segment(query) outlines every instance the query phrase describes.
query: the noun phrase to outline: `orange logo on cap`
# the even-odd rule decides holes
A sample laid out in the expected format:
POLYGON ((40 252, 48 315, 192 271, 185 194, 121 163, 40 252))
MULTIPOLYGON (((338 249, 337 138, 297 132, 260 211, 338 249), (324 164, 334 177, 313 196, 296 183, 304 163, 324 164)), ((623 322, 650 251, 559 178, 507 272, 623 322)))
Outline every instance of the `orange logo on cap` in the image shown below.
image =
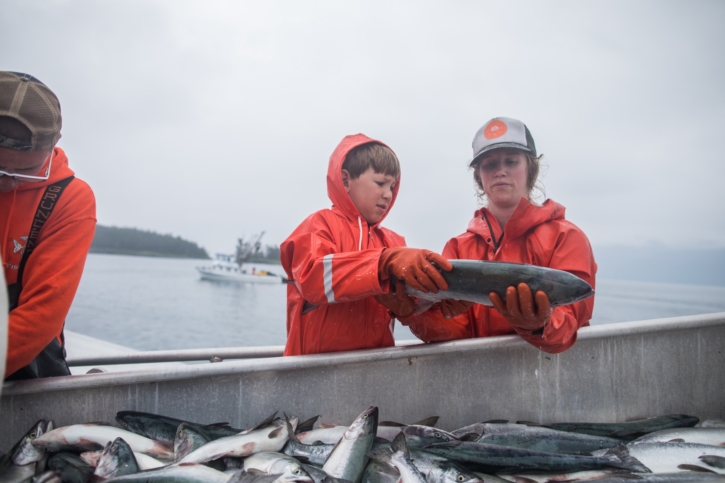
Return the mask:
POLYGON ((494 120, 487 125, 483 133, 484 137, 487 139, 494 139, 503 136, 507 131, 507 125, 503 122, 499 120, 494 120))

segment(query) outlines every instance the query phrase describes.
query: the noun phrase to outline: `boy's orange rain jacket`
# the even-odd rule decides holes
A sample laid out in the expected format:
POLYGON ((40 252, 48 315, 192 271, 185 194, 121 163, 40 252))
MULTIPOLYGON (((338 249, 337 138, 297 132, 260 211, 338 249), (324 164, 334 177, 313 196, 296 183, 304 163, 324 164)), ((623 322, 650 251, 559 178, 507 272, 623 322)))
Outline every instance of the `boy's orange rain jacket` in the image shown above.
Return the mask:
MULTIPOLYGON (((371 227, 360 214, 343 186, 341 170, 347 153, 357 146, 376 141, 361 134, 346 136, 331 155, 327 177, 328 195, 333 204, 331 208, 318 211, 303 221, 281 245, 281 261, 288 278, 295 283, 287 287, 287 341, 284 356, 394 346, 393 321, 387 310, 372 297, 388 292, 387 281, 381 284, 378 278, 378 263, 383 248, 405 246, 404 238, 389 230, 379 226, 382 220, 371 227)), ((395 185, 389 211, 395 202, 400 184, 400 178, 395 185)))
MULTIPOLYGON (((465 233, 450 240, 441 254, 448 259, 464 259, 524 263, 567 271, 586 281, 594 288, 597 268, 588 239, 580 229, 564 218, 565 207, 549 199, 541 206, 534 205, 522 198, 516 210, 505 226, 503 233, 495 217, 486 207, 476 211, 465 233)), ((408 326, 415 335, 425 342, 432 342, 467 338, 486 337, 517 333, 529 343, 544 351, 551 353, 563 352, 575 343, 578 328, 588 324, 593 312, 594 296, 576 303, 554 308, 550 321, 541 335, 535 335, 528 331, 515 329, 495 308, 477 304, 469 308, 467 312, 451 319, 444 318, 438 305, 421 315, 401 319, 401 323, 408 326)))
MULTIPOLYGON (((9 313, 7 365, 5 377, 26 366, 55 338, 60 342, 65 319, 80 281, 87 253, 92 242, 95 229, 95 198, 89 186, 80 179, 74 178, 67 186, 47 221, 39 232, 36 248, 28 258, 23 274, 22 285, 18 306, 9 313)), ((68 159, 61 148, 55 147, 50 177, 44 182, 24 182, 13 191, 0 193, 0 238, 6 283, 10 285, 16 282, 20 262, 36 211, 47 186, 53 184, 74 174, 68 166, 68 159)))

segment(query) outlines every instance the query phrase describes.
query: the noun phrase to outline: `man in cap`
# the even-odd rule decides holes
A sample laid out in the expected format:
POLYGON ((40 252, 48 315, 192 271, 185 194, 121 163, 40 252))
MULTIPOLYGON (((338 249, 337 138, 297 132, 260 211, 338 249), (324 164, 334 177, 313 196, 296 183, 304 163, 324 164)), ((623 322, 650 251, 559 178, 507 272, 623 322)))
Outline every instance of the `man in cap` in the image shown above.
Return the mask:
POLYGON ((53 92, 35 77, 26 74, 0 71, 0 245, 9 302, 8 329, 8 348, 5 375, 7 381, 70 374, 65 359, 63 327, 81 277, 86 257, 93 239, 96 223, 94 194, 86 183, 74 177, 74 173, 68 166, 68 158, 62 149, 55 146, 61 135, 61 113, 59 101, 53 92))

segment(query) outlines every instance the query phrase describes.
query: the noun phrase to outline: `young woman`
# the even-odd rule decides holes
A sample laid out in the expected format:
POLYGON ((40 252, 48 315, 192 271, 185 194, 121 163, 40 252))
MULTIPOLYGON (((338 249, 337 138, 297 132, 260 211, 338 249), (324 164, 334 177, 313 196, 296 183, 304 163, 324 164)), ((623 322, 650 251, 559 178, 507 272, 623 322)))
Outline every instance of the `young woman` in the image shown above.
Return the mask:
MULTIPOLYGON (((480 195, 488 203, 475 213, 465 233, 451 239, 446 245, 442 253, 445 258, 524 263, 567 271, 595 286, 596 265, 588 239, 582 231, 564 217, 565 208, 551 199, 540 205, 533 202, 531 196, 539 171, 539 160, 533 139, 528 129, 521 121, 500 117, 488 121, 476 134, 473 141, 473 158, 470 163, 480 195)), ((517 333, 529 343, 546 352, 559 353, 575 344, 578 328, 588 324, 593 312, 594 297, 569 305, 551 308, 545 292, 532 293, 528 285, 522 283, 515 287, 509 287, 504 301, 493 292, 490 297, 496 308, 447 300, 418 316, 403 317, 399 319, 420 339, 427 342, 500 335, 517 333)))

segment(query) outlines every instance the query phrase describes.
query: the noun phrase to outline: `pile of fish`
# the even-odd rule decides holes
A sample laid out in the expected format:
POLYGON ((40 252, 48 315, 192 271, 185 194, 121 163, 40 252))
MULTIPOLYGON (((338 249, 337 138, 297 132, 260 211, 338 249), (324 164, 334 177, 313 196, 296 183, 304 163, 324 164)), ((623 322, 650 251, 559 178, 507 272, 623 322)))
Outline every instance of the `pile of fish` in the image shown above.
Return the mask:
POLYGON ((107 424, 78 424, 54 429, 52 421, 40 421, 5 455, 0 455, 0 483, 172 482, 195 483, 455 483, 596 481, 601 483, 624 482, 725 482, 725 422, 718 420, 703 421, 688 415, 670 415, 622 423, 563 423, 544 425, 524 422, 492 421, 477 423, 449 432, 436 428, 437 416, 409 425, 392 422, 378 422, 378 407, 368 407, 349 425, 319 424, 316 417, 298 424, 298 417, 277 417, 277 412, 251 429, 232 428, 226 423, 204 425, 149 413, 122 411, 117 414, 118 427, 107 424))

